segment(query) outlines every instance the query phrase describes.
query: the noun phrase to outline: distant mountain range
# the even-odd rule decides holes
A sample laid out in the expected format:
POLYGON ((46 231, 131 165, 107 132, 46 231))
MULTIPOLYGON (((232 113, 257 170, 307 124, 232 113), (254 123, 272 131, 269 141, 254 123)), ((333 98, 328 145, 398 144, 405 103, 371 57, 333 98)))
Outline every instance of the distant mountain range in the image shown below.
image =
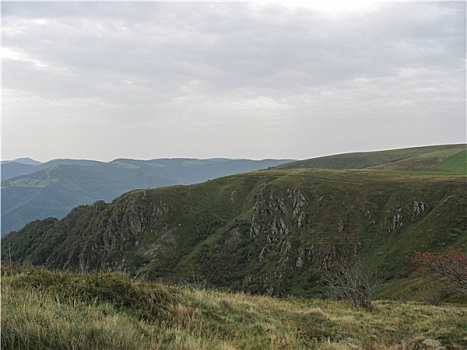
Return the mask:
POLYGON ((38 162, 28 158, 23 158, 12 161, 6 161, 1 163, 2 177, 1 189, 2 193, 1 203, 2 235, 20 228, 30 221, 50 217, 63 218, 73 207, 84 204, 90 204, 97 200, 110 201, 125 192, 135 189, 152 188, 180 184, 192 184, 202 182, 222 176, 268 168, 291 161, 270 159, 261 161, 242 159, 192 159, 184 158, 147 160, 119 159, 109 162, 103 162, 88 160, 58 159, 43 163, 38 162))

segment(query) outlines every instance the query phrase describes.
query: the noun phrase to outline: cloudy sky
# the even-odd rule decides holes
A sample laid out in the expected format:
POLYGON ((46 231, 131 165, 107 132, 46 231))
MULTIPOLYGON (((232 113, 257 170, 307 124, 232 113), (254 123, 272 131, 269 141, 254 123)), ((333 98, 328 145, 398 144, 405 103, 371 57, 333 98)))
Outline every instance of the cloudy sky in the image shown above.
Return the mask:
POLYGON ((2 158, 30 157, 43 161, 54 158, 83 158, 109 161, 121 157, 148 159, 167 157, 291 158, 301 159, 330 154, 425 145, 466 142, 466 15, 465 2, 362 2, 287 1, 217 2, 192 3, 154 2, 75 2, 2 2, 3 44, 2 158))

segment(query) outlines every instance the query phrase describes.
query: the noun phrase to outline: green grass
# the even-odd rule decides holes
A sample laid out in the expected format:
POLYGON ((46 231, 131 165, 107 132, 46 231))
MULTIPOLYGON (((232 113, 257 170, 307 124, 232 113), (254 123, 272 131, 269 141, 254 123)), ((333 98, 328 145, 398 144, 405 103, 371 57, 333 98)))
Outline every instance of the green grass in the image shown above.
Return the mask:
POLYGON ((342 154, 327 156, 283 164, 276 167, 278 169, 317 168, 328 169, 370 169, 392 171, 397 171, 429 174, 433 172, 443 172, 447 174, 466 174, 467 161, 465 144, 459 144, 455 145, 429 146, 371 152, 365 152, 342 154))
POLYGON ((9 349, 265 349, 348 349, 350 343, 362 349, 393 349, 398 346, 405 349, 421 349, 423 340, 427 338, 437 339, 448 349, 464 349, 467 345, 467 307, 445 305, 437 307, 416 303, 404 303, 388 301, 376 301, 371 311, 353 308, 342 302, 327 300, 292 298, 275 298, 184 287, 171 287, 156 283, 135 282, 118 273, 83 275, 26 268, 10 268, 4 265, 2 283, 2 348, 9 349))
POLYGON ((458 174, 467 174, 467 151, 465 150, 457 153, 449 157, 434 168, 441 171, 445 171, 458 174))

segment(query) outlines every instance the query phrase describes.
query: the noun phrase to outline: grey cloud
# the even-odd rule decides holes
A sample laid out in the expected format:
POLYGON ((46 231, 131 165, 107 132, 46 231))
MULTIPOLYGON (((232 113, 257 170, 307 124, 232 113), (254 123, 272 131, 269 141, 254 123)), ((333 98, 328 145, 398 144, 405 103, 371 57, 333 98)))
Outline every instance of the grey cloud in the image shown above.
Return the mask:
POLYGON ((227 123, 231 130, 248 129, 247 120, 268 120, 279 128, 301 131, 314 128, 309 121, 323 129, 328 121, 337 121, 344 114, 356 124, 369 120, 393 120, 405 115, 434 117, 439 104, 452 111, 457 124, 465 114, 465 37, 465 4, 443 3, 409 3, 380 6, 371 14, 358 12, 331 19, 309 9, 290 9, 276 5, 254 10, 247 4, 205 3, 9 3, 3 3, 3 46, 15 54, 3 60, 4 88, 69 105, 70 116, 81 102, 96 106, 97 118, 123 121, 131 115, 132 123, 183 122, 189 127, 193 123, 227 123), (234 129, 231 120, 240 122, 234 129))
MULTIPOLYGON (((103 17, 84 20, 78 17, 46 25, 32 26, 34 43, 28 42, 30 52, 41 60, 76 69, 78 74, 82 70, 115 73, 123 72, 127 75, 149 80, 157 86, 158 81, 168 87, 192 80, 201 80, 209 82, 218 88, 248 86, 279 88, 284 86, 283 72, 294 71, 302 78, 286 82, 291 87, 300 87, 342 81, 360 76, 393 75, 400 66, 423 65, 447 65, 456 62, 459 66, 462 49, 452 37, 461 35, 457 23, 451 23, 449 16, 436 26, 442 33, 430 33, 432 22, 424 23, 413 18, 410 6, 396 6, 376 22, 358 18, 348 22, 330 21, 311 15, 295 18, 293 12, 274 12, 273 16, 260 17, 245 10, 245 6, 228 6, 229 11, 225 10, 225 4, 206 5, 198 4, 189 6, 145 3, 132 6, 149 17, 148 13, 154 12, 154 20, 134 23, 122 18, 117 20, 106 16, 105 7, 128 8, 128 4, 116 4, 84 12, 101 13, 103 17), (215 10, 207 16, 199 6, 215 10), (425 31, 428 35, 420 38, 425 31)), ((6 47, 15 39, 9 36, 7 29, 4 41, 6 47)), ((32 41, 30 31, 24 39, 32 41)), ((88 4, 84 3, 81 7, 86 8, 88 4)))

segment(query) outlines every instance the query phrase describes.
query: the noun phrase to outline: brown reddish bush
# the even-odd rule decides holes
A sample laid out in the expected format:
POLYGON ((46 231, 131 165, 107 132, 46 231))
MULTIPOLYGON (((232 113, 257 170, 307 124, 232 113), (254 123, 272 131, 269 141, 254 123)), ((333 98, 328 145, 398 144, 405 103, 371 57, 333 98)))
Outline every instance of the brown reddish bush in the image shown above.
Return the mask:
POLYGON ((443 252, 436 251, 436 250, 421 252, 417 253, 412 262, 417 266, 417 272, 423 276, 430 276, 441 279, 446 282, 460 292, 467 293, 467 263, 466 244, 458 247, 449 249, 443 252))

